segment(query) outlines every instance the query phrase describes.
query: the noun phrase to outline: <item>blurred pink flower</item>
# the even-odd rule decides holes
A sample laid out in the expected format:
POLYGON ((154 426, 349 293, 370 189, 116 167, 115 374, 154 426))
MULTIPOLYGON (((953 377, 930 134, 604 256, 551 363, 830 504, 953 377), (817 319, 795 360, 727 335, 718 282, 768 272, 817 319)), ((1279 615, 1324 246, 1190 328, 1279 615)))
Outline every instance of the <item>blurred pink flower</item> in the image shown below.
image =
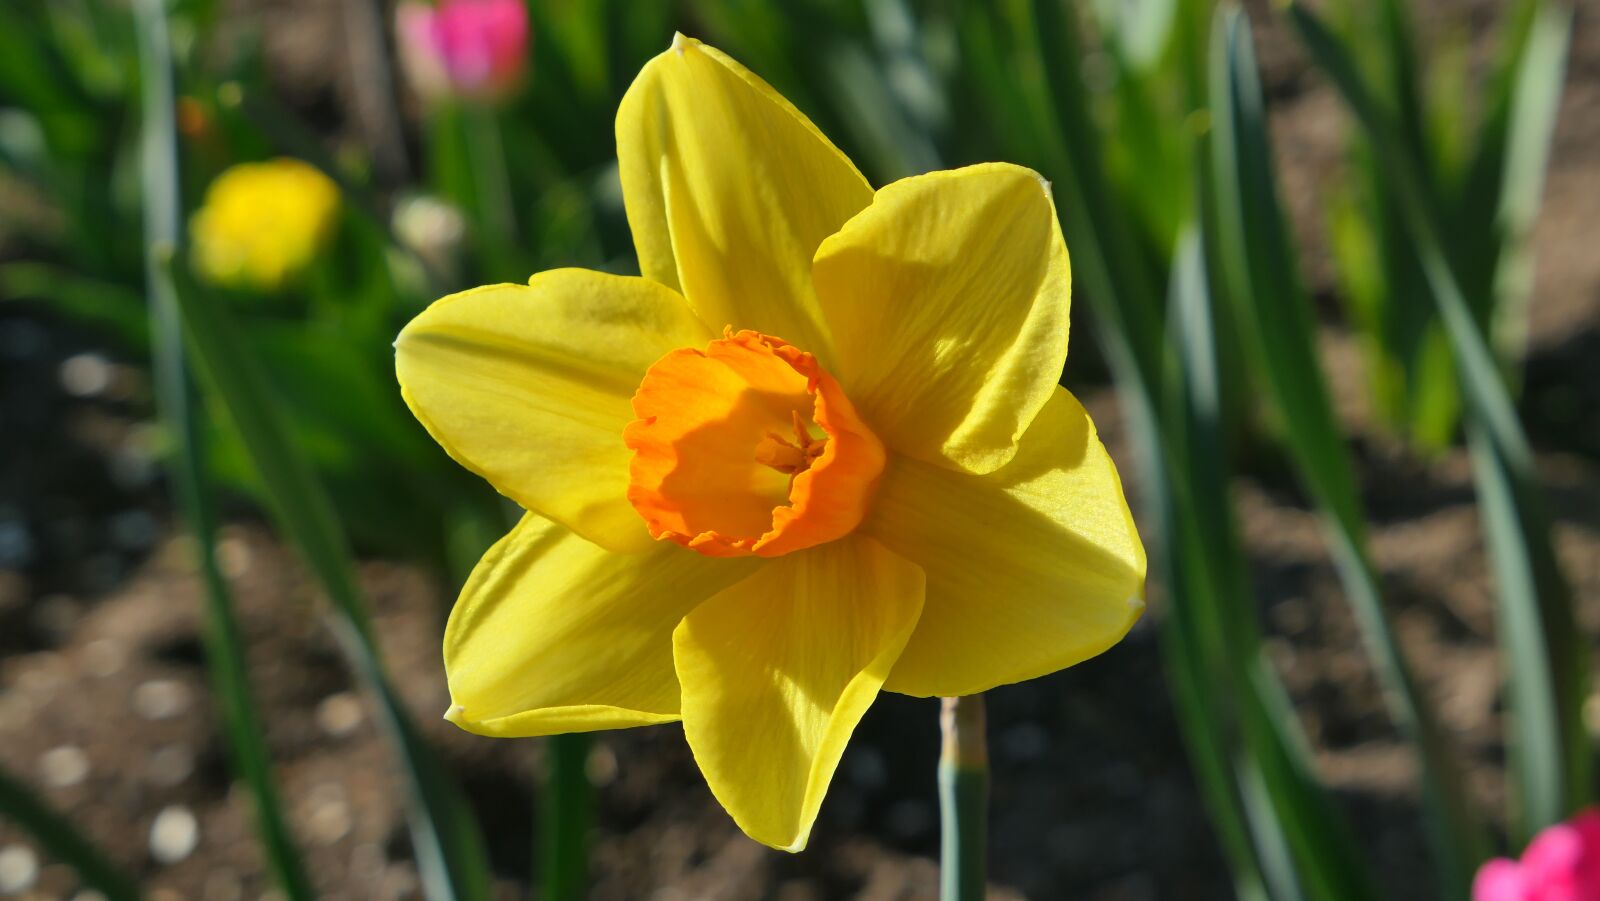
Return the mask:
POLYGON ((527 9, 523 0, 443 0, 436 6, 408 0, 397 8, 396 23, 402 58, 415 88, 429 99, 452 94, 477 99, 495 99, 503 96, 518 83, 525 67, 530 34, 527 9))
POLYGON ((1600 809, 1589 808, 1566 822, 1549 827, 1538 834, 1526 849, 1520 862, 1504 858, 1496 858, 1485 863, 1478 872, 1473 885, 1473 901, 1600 901, 1600 809))

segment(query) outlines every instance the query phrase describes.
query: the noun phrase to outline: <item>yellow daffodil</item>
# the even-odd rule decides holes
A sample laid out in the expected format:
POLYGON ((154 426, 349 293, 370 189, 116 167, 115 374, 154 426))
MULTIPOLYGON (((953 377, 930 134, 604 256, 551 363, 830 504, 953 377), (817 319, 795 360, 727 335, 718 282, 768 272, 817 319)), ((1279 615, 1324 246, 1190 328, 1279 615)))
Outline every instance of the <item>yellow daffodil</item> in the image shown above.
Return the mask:
POLYGON ((339 192, 335 183, 315 167, 296 159, 282 158, 264 162, 238 164, 224 171, 208 187, 203 205, 193 217, 190 227, 195 267, 206 279, 224 286, 272 291, 280 288, 308 267, 331 235, 339 208, 339 192))
POLYGON ((847 159, 782 96, 720 51, 682 37, 645 67, 623 100, 616 125, 622 186, 643 278, 564 269, 442 298, 410 323, 397 340, 397 372, 407 403, 451 455, 529 511, 472 572, 447 626, 444 649, 455 724, 486 736, 529 736, 679 721, 714 794, 748 835, 782 850, 802 849, 849 736, 880 689, 918 696, 972 694, 1074 665, 1117 643, 1141 613, 1145 557, 1114 467, 1080 403, 1056 384, 1067 351, 1070 266, 1047 184, 1026 168, 994 163, 906 178, 875 192, 847 159))

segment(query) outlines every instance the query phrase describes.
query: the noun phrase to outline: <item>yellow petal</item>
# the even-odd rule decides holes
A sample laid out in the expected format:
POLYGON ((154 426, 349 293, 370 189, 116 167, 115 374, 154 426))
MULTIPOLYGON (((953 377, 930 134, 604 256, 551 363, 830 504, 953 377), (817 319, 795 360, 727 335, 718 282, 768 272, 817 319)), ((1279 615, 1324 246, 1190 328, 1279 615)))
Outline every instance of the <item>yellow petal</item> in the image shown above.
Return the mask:
POLYGON ((619 166, 627 214, 644 276, 679 289, 708 326, 760 330, 826 358, 825 337, 818 327, 810 276, 811 260, 820 242, 871 201, 872 189, 851 163, 791 104, 759 78, 717 50, 679 35, 670 49, 647 63, 621 102, 616 122, 619 166))
POLYGON ((490 481, 502 494, 613 550, 641 551, 653 546, 643 521, 626 500, 630 453, 621 439, 623 428, 634 418, 629 401, 649 366, 673 348, 704 345, 711 337, 676 293, 646 279, 567 269, 536 274, 527 286, 495 284, 440 299, 408 324, 396 342, 396 368, 404 397, 418 419, 454 459, 490 481))
POLYGON ((452 706, 447 717, 468 731, 491 736, 530 736, 651 724, 678 719, 679 691, 672 660, 672 631, 690 608, 752 572, 753 561, 712 559, 669 544, 643 555, 611 553, 538 515, 529 514, 478 563, 451 613, 445 634, 444 655, 452 706))
POLYGON ((1141 614, 1146 559, 1115 469, 1082 406, 1064 389, 1058 388, 1023 439, 1013 462, 993 474, 978 476, 902 458, 889 463, 866 530, 927 572, 926 602, 919 624, 885 686, 888 690, 919 696, 971 694, 1056 671, 1096 655, 1119 641, 1141 614))
POLYGON ((695 608, 673 634, 674 656, 682 691, 683 730, 713 793, 748 836, 788 852, 802 850, 849 736, 870 704, 913 629, 922 603, 922 570, 868 538, 857 535, 765 562, 756 573, 695 608))
POLYGON ((815 288, 834 347, 834 372, 863 416, 893 450, 975 472, 990 472, 1004 465, 1057 382, 1067 352, 1070 267, 1047 184, 1033 171, 1007 164, 984 164, 907 178, 881 189, 867 208, 821 245, 813 267, 815 288))

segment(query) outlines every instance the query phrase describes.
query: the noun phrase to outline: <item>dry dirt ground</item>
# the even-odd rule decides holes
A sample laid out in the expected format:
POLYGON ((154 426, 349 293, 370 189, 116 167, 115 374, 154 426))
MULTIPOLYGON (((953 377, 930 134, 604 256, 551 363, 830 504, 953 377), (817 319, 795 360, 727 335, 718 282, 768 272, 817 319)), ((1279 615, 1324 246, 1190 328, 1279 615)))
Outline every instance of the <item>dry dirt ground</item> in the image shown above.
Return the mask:
MULTIPOLYGON (((33 782, 148 884, 155 898, 230 901, 271 896, 249 828, 248 798, 231 782, 204 677, 198 590, 180 539, 172 538, 150 469, 147 432, 136 420, 137 375, 118 365, 102 370, 77 355, 94 344, 68 327, 9 314, 0 319, 0 407, 26 438, 0 453, 0 766, 33 782), (37 551, 29 569, 3 567, 20 541, 37 551)), ((995 768, 992 869, 996 898, 1225 899, 1228 884, 1169 712, 1155 625, 1165 598, 1154 584, 1152 612, 1118 648, 1073 670, 990 694, 990 735, 995 768)), ((675 725, 599 735, 589 766, 598 796, 592 896, 597 899, 922 899, 936 896, 935 704, 885 695, 866 718, 842 764, 808 852, 797 857, 770 852, 743 838, 707 793, 675 725)), ((390 759, 321 621, 315 595, 281 546, 244 519, 226 531, 225 549, 286 804, 326 898, 415 898, 417 889, 390 759)), ((1460 450, 1421 460, 1369 427, 1359 358, 1349 334, 1330 321, 1322 347, 1358 461, 1376 556, 1399 631, 1454 740, 1472 764, 1471 791, 1492 810, 1503 807, 1501 722, 1491 597, 1468 462, 1460 450)), ((1414 765, 1389 724, 1315 520, 1284 470, 1268 462, 1234 485, 1270 646, 1329 781, 1393 898, 1430 897, 1417 818, 1414 765)), ((1600 632, 1600 141, 1600 8, 1582 5, 1538 242, 1539 260, 1523 407, 1558 518, 1560 549, 1589 634, 1600 632)), ((485 828, 503 896, 518 896, 528 864, 540 743, 475 739, 437 720, 446 703, 437 640, 447 601, 434 578, 410 566, 371 561, 362 570, 388 660, 406 699, 462 777, 485 828)), ((1306 70, 1289 34, 1272 25, 1260 30, 1284 183, 1314 285, 1325 294, 1330 280, 1320 232, 1322 177, 1340 162, 1344 116, 1328 88, 1306 70)), ((0 823, 0 896, 73 897, 72 874, 41 859, 13 828, 0 823)), ((1131 468, 1112 396, 1101 386, 1082 391, 1116 458, 1131 468)), ((1492 20, 1492 3, 1447 4, 1481 33, 1492 20)))

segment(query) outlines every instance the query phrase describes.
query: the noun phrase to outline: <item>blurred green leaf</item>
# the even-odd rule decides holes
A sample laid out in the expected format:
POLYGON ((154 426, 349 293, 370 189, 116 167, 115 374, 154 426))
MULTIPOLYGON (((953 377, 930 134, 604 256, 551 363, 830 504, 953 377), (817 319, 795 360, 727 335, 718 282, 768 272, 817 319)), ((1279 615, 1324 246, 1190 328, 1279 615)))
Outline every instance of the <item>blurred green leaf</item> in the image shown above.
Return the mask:
POLYGON ((836 42, 823 52, 827 62, 823 69, 830 79, 829 89, 836 98, 846 124, 865 153, 870 169, 888 181, 941 168, 938 151, 908 119, 897 103, 877 64, 862 47, 854 43, 836 42))
POLYGON ((1212 53, 1211 191, 1217 218, 1217 245, 1235 314, 1281 422, 1293 460, 1324 515, 1336 563, 1371 656, 1384 685, 1393 717, 1417 749, 1425 806, 1442 892, 1448 898, 1466 898, 1476 864, 1486 856, 1487 843, 1461 780, 1462 768, 1416 680, 1388 621, 1374 568, 1367 554, 1364 520, 1349 456, 1316 361, 1315 329, 1273 179, 1274 168, 1264 106, 1247 20, 1236 10, 1219 10, 1212 53))
POLYGON ((225 309, 203 294, 190 277, 183 258, 175 255, 167 263, 190 342, 206 383, 226 411, 266 488, 269 507, 285 536, 296 545, 333 605, 335 631, 358 678, 375 695, 382 721, 398 754, 408 782, 412 840, 428 898, 476 901, 487 897, 487 869, 481 837, 457 790, 434 753, 419 734, 383 670, 345 538, 334 509, 298 446, 291 440, 286 418, 259 362, 242 339, 225 309))
POLYGON ((1131 68, 1143 70, 1152 68, 1158 65, 1171 37, 1179 11, 1180 0, 1096 0, 1093 6, 1097 14, 1100 25, 1114 44, 1116 51, 1131 68))
POLYGON ((1013 1, 1003 7, 1019 57, 1011 65, 1026 67, 1029 76, 1023 84, 1037 98, 1034 105, 1007 111, 1014 116, 1041 119, 1055 126, 1050 135, 1054 149, 1047 172, 1060 183, 1064 202, 1058 205, 1066 234, 1075 254, 1088 249, 1088 267, 1074 267, 1088 277, 1089 299, 1098 317, 1106 319, 1137 370, 1139 380, 1150 390, 1161 382, 1162 331, 1159 294, 1151 268, 1142 257, 1125 215, 1109 197, 1105 146, 1101 131, 1095 124, 1077 60, 1083 54, 1074 11, 1059 0, 1013 1))
POLYGON ((61 267, 45 263, 19 261, 0 264, 0 298, 11 301, 34 301, 71 319, 103 332, 121 344, 123 350, 142 355, 148 351, 150 328, 143 296, 122 285, 83 276, 61 267))
POLYGON ((289 832, 271 771, 269 754, 248 677, 247 655, 235 616, 233 601, 216 556, 216 514, 201 444, 202 432, 186 360, 174 288, 157 248, 181 243, 179 169, 170 51, 164 10, 159 0, 141 0, 134 8, 139 44, 142 97, 141 171, 144 188, 149 331, 158 406, 163 422, 172 433, 173 492, 196 542, 197 563, 206 597, 205 643, 209 677, 221 710, 231 762, 248 787, 255 809, 256 828, 272 878, 289 901, 307 901, 314 896, 305 866, 289 832))
POLYGON ((1184 653, 1200 659, 1213 676, 1213 706, 1231 705, 1238 735, 1223 740, 1238 743, 1233 759, 1237 786, 1264 882, 1274 898, 1299 897, 1329 901, 1377 898, 1376 891, 1349 829, 1319 781, 1292 705, 1263 653, 1261 635, 1229 494, 1222 423, 1222 379, 1201 236, 1189 231, 1178 243, 1170 313, 1177 363, 1169 383, 1170 483, 1177 489, 1170 539, 1174 545, 1174 607, 1187 606, 1201 626, 1187 637, 1198 646, 1184 653))
POLYGON ((1525 840, 1533 831, 1556 822, 1587 801, 1593 761, 1580 710, 1587 693, 1587 654, 1552 543, 1550 522, 1527 440, 1495 361, 1443 243, 1438 206, 1418 172, 1421 162, 1408 152, 1395 124, 1374 98, 1347 51, 1315 14, 1298 2, 1290 6, 1290 16, 1315 61, 1328 74, 1361 123, 1397 189, 1397 199, 1452 346, 1471 417, 1469 429, 1486 539, 1497 578, 1502 641, 1507 662, 1513 780, 1517 787, 1516 834, 1525 840))
POLYGON ((49 855, 73 869, 87 886, 101 893, 110 901, 136 901, 141 895, 135 882, 104 856, 103 852, 22 783, 0 770, 0 819, 9 821, 33 837, 49 855))
POLYGON ((1571 39, 1573 11, 1553 3, 1539 3, 1514 57, 1511 92, 1504 130, 1486 127, 1483 142, 1505 140, 1504 165, 1500 174, 1499 203, 1493 217, 1493 233, 1498 243, 1493 293, 1498 342, 1506 354, 1521 348, 1533 279, 1534 261, 1530 238, 1542 199, 1546 173, 1566 69, 1567 52, 1571 39))
MULTIPOLYGON (((1157 561, 1170 597, 1162 620, 1164 656, 1175 709, 1199 783, 1241 899, 1299 898, 1293 863, 1283 842, 1264 841, 1259 849, 1239 781, 1240 766, 1252 771, 1254 764, 1240 756, 1234 698, 1218 673, 1215 649, 1220 630, 1201 575, 1208 557, 1191 522, 1192 509, 1177 452, 1168 443, 1161 396, 1169 355, 1156 312, 1149 274, 1135 262, 1122 218, 1106 194, 1101 133, 1094 124, 1076 60, 1081 53, 1073 10, 1054 0, 970 10, 960 24, 964 60, 985 90, 982 102, 1009 141, 1014 158, 1032 159, 1051 177, 1063 228, 1072 251, 1076 297, 1087 301, 1113 371, 1139 460, 1145 521, 1154 525, 1157 561), (1022 124, 1044 125, 1044 132, 1017 130, 1022 124)), ((1174 290, 1203 290, 1204 262, 1194 253, 1180 254, 1174 290)))
MULTIPOLYGON (((1240 898, 1298 899, 1303 897, 1289 843, 1264 795, 1266 790, 1258 761, 1240 746, 1240 702, 1247 687, 1233 683, 1226 661, 1239 650, 1222 613, 1215 583, 1206 574, 1226 558, 1213 558, 1202 536, 1207 514, 1227 516, 1226 510, 1197 510, 1188 485, 1196 472, 1220 466, 1217 446, 1206 455, 1207 440, 1216 438, 1221 392, 1216 372, 1207 274, 1200 236, 1186 228, 1175 251, 1170 300, 1181 361, 1172 370, 1179 396, 1168 405, 1172 447, 1159 434, 1150 437, 1163 451, 1150 465, 1163 544, 1158 558, 1171 593, 1164 625, 1164 649, 1181 725, 1233 875, 1240 898)), ((1211 520, 1210 525, 1231 536, 1232 522, 1211 520)))

